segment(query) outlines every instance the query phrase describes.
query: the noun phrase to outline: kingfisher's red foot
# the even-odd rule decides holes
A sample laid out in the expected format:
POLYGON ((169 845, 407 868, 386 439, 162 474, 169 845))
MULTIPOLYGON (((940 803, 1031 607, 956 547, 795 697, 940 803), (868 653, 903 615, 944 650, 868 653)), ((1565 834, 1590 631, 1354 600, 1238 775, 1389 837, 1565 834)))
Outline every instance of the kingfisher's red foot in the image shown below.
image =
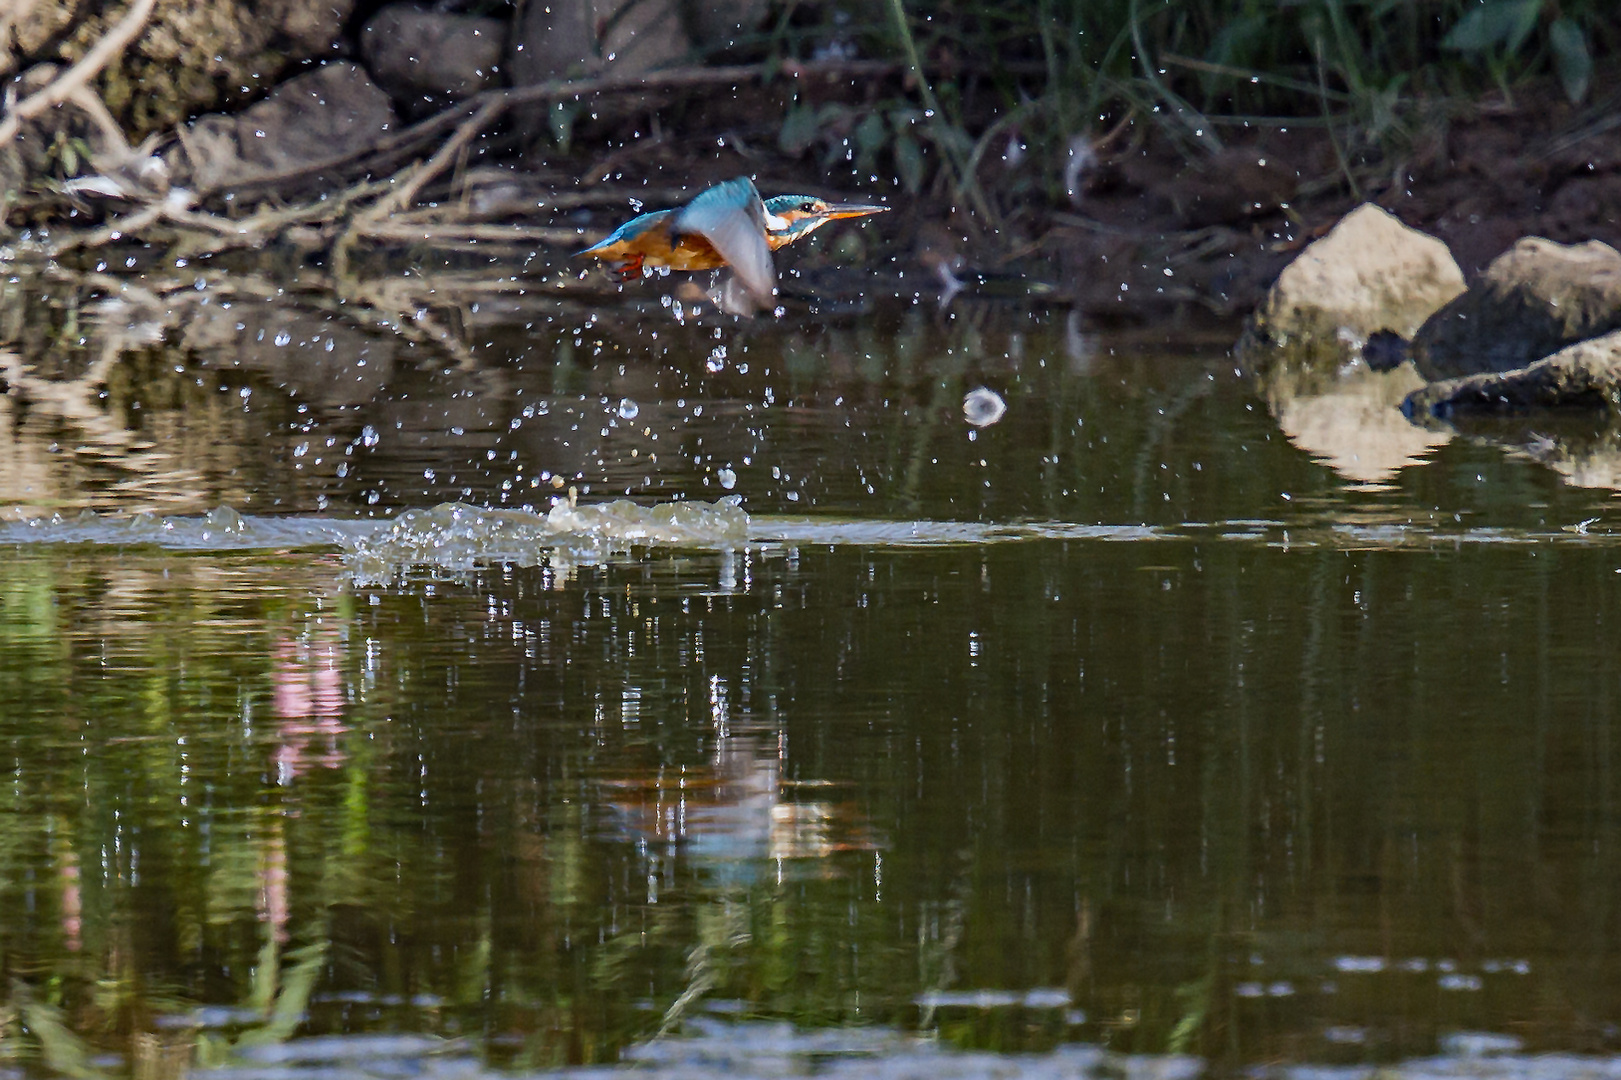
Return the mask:
POLYGON ((627 258, 619 264, 608 268, 607 275, 610 280, 619 283, 639 279, 643 272, 643 256, 632 256, 627 258))

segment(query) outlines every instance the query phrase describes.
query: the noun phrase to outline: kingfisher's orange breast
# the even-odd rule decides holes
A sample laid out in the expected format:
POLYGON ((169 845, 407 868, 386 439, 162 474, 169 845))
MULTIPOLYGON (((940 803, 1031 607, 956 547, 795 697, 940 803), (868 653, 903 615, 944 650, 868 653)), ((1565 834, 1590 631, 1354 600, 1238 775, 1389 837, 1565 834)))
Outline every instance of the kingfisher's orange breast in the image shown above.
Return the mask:
POLYGON ((699 270, 718 269, 727 265, 726 261, 708 240, 700 234, 683 234, 672 247, 666 238, 663 253, 656 257, 651 255, 645 258, 647 262, 656 265, 667 265, 676 270, 699 270))
POLYGON ((681 271, 715 269, 727 266, 726 261, 705 237, 696 233, 681 234, 673 245, 668 225, 662 221, 634 235, 598 245, 581 254, 589 254, 608 261, 637 257, 649 266, 664 266, 681 271))

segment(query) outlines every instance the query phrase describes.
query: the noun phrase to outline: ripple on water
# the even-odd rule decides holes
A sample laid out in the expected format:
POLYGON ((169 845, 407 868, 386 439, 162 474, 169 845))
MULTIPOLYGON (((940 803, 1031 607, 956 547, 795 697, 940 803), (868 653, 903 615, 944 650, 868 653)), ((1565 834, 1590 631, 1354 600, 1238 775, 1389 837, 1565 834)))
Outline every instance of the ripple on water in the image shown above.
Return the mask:
MULTIPOLYGON (((655 1038, 625 1050, 620 1065, 590 1066, 521 1074, 490 1069, 477 1059, 469 1042, 406 1034, 315 1037, 248 1049, 226 1067, 193 1070, 190 1075, 213 1080, 293 1080, 404 1075, 479 1080, 541 1075, 562 1080, 603 1080, 631 1075, 652 1080, 683 1080, 721 1076, 764 1080, 811 1075, 838 1080, 900 1080, 926 1076, 933 1080, 1082 1080, 1125 1077, 1129 1080, 1192 1080, 1207 1073, 1205 1060, 1188 1055, 1118 1054, 1090 1044, 1068 1043, 1048 1052, 1024 1054, 958 1051, 926 1036, 885 1028, 800 1029, 781 1021, 735 1021, 695 1015, 686 1022, 680 1035, 655 1038)), ((1563 1054, 1526 1054, 1517 1037, 1487 1032, 1458 1032, 1441 1037, 1438 1056, 1377 1065, 1277 1065, 1249 1073, 1270 1080, 1418 1080, 1431 1077, 1524 1078, 1531 1080, 1591 1080, 1621 1076, 1621 1058, 1563 1054)))
POLYGON ((59 514, 0 520, 0 544, 23 544, 149 546, 173 550, 213 551, 279 548, 330 548, 375 531, 388 523, 369 520, 320 517, 289 517, 245 516, 228 506, 220 506, 206 515, 161 516, 148 513, 125 516, 101 515, 89 509, 69 518, 59 514))
POLYGON ((1022 522, 751 517, 735 494, 713 502, 674 500, 647 505, 626 500, 584 505, 560 498, 549 509, 493 508, 455 502, 407 510, 388 520, 314 516, 246 516, 225 505, 204 516, 104 516, 88 510, 76 516, 20 517, 0 522, 0 543, 25 544, 144 546, 183 551, 339 548, 359 584, 384 583, 414 570, 456 573, 491 564, 571 566, 591 564, 647 547, 731 551, 744 547, 804 544, 904 547, 997 544, 1049 540, 1122 542, 1208 540, 1292 548, 1425 549, 1441 545, 1608 544, 1608 533, 1457 527, 1435 522, 1346 523, 1241 519, 1162 526, 1052 521, 1022 522))

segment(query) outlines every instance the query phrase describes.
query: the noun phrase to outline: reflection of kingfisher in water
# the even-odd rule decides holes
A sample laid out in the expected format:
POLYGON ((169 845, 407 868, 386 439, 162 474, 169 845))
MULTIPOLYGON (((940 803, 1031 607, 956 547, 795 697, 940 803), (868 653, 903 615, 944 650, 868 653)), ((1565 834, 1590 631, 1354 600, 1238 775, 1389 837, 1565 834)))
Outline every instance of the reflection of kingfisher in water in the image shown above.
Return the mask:
POLYGON ((645 265, 680 270, 704 270, 731 266, 740 282, 759 302, 768 302, 775 291, 775 275, 771 252, 806 236, 829 221, 884 212, 887 206, 830 203, 808 195, 780 195, 764 201, 748 177, 740 177, 705 190, 684 207, 642 214, 621 226, 602 241, 576 254, 595 256, 611 265, 611 274, 619 281, 640 275, 645 265))
POLYGON ((833 853, 876 850, 880 846, 871 829, 850 806, 825 800, 829 783, 785 778, 782 733, 772 722, 733 714, 726 679, 713 675, 709 691, 713 744, 710 761, 680 767, 648 766, 614 778, 604 778, 605 796, 601 801, 618 819, 613 832, 644 847, 657 844, 668 854, 679 846, 694 865, 704 868, 711 885, 726 887, 784 875, 827 875, 850 865, 827 862, 833 853), (806 797, 806 787, 823 794, 822 798, 806 797))

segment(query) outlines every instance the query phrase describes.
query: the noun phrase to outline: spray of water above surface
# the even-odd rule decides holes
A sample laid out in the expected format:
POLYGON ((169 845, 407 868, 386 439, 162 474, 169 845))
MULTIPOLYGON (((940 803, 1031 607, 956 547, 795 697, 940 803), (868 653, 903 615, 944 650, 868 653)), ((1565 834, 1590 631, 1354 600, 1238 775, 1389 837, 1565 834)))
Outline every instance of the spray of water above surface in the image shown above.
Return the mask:
POLYGON ((454 575, 491 565, 547 566, 562 570, 662 550, 731 551, 813 545, 894 548, 1049 541, 1166 542, 1188 541, 1258 544, 1289 549, 1431 549, 1464 545, 1608 545, 1613 537, 1587 521, 1552 529, 1463 526, 1449 518, 1348 522, 1334 517, 1187 522, 1166 526, 1048 521, 998 522, 857 519, 748 514, 737 495, 715 501, 675 500, 645 505, 624 499, 590 505, 559 497, 548 510, 493 508, 455 502, 410 509, 388 519, 243 515, 224 505, 205 515, 55 515, 0 522, 0 543, 22 545, 102 545, 196 552, 337 549, 357 584, 380 584, 419 573, 454 575))

